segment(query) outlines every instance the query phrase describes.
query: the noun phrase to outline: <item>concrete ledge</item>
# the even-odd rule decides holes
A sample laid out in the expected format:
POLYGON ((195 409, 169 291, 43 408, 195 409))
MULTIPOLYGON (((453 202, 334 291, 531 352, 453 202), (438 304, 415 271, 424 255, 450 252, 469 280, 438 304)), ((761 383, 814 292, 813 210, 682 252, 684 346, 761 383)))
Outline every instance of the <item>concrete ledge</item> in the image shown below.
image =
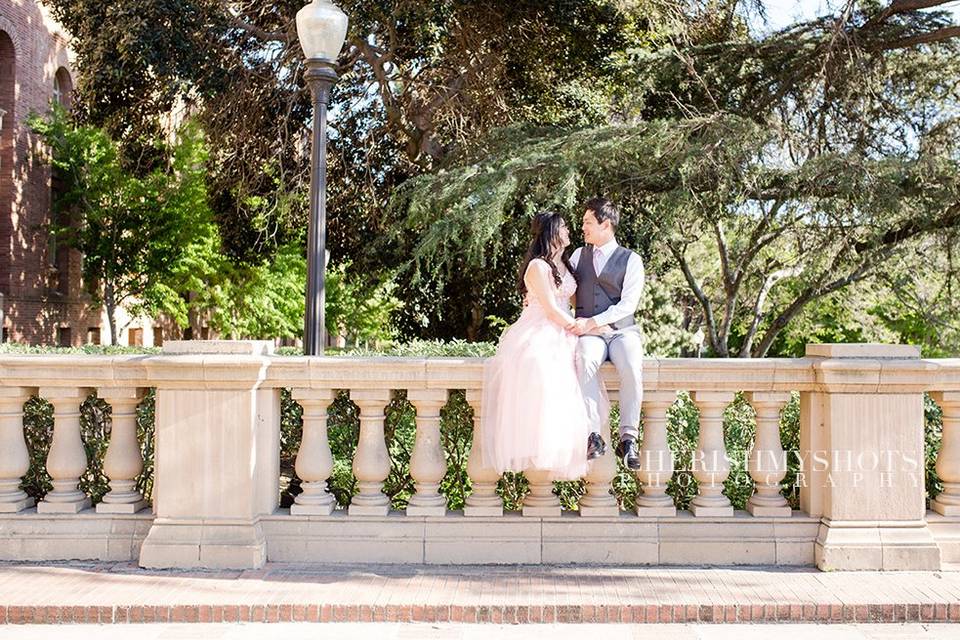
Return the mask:
POLYGON ((195 523, 166 519, 156 519, 142 545, 139 560, 140 566, 147 568, 202 568, 235 569, 260 568, 266 561, 266 542, 260 522, 256 520, 245 522, 200 521, 195 523))
POLYGON ((928 527, 941 552, 941 565, 960 563, 960 516, 946 516, 933 511, 928 511, 927 518, 928 527))
POLYGON ((805 348, 805 356, 810 357, 841 358, 874 359, 894 358, 899 359, 920 359, 920 348, 914 345, 902 344, 854 343, 828 344, 807 344, 805 348))
MULTIPOLYGON (((467 517, 455 511, 443 517, 417 517, 394 511, 383 517, 351 517, 341 509, 330 515, 290 515, 285 509, 260 519, 266 557, 260 555, 260 540, 245 527, 237 540, 226 540, 236 548, 239 542, 249 542, 250 560, 275 562, 488 565, 518 564, 675 565, 757 565, 813 567, 824 547, 816 544, 822 521, 795 510, 791 518, 752 516, 745 511, 736 511, 733 517, 696 517, 683 509, 672 517, 639 517, 630 512, 615 517, 584 518, 571 511, 558 518, 531 518, 512 512, 500 517, 467 517)), ((32 508, 18 514, 0 514, 0 561, 36 561, 93 560, 137 562, 154 518, 149 511, 132 514, 101 514, 91 508, 75 515, 43 515, 32 508)), ((886 569, 937 570, 927 562, 932 555, 928 539, 914 540, 919 531, 898 533, 859 528, 849 532, 870 537, 861 544, 846 540, 853 548, 833 547, 836 553, 849 550, 865 561, 861 568, 886 569), (918 550, 924 566, 910 565, 918 550)), ((941 569, 960 561, 960 518, 949 518, 928 510, 928 529, 941 553, 941 569)), ((201 544, 209 546, 207 559, 222 567, 229 563, 216 555, 215 542, 198 529, 191 538, 197 544, 188 553, 199 562, 201 544)), ((163 541, 164 545, 186 544, 182 535, 163 541)), ((177 534, 192 533, 182 528, 177 534)))
POLYGON ((468 517, 458 514, 454 517, 425 521, 424 562, 431 564, 538 564, 542 561, 543 527, 541 519, 509 512, 503 516, 491 518, 468 517))
POLYGON ((904 522, 901 527, 895 522, 872 523, 868 522, 832 521, 825 517, 819 528, 815 546, 816 565, 823 570, 834 570, 935 571, 941 569, 941 550, 928 525, 922 521, 914 523, 904 522))
POLYGON ((742 510, 729 517, 696 517, 685 510, 672 517, 639 517, 632 513, 622 513, 618 516, 582 518, 575 512, 566 512, 557 517, 532 517, 513 512, 500 517, 469 517, 454 511, 443 517, 416 517, 393 511, 386 517, 350 517, 341 509, 326 517, 289 515, 284 509, 262 519, 267 545, 267 562, 309 562, 472 565, 525 564, 672 565, 706 564, 711 565, 765 564, 789 566, 810 566, 814 564, 814 546, 820 521, 796 511, 789 520, 775 517, 755 517, 742 510))
POLYGON ((171 355, 218 354, 249 355, 256 356, 274 354, 274 345, 272 341, 256 340, 166 340, 163 345, 161 353, 171 355))
MULTIPOLYGON (((271 345, 253 341, 192 341, 184 348, 172 341, 165 343, 163 354, 110 356, 9 354, 0 355, 0 378, 8 386, 32 389, 39 387, 166 387, 201 388, 205 379, 219 384, 255 382, 261 386, 330 389, 480 389, 484 358, 397 358, 299 357, 270 355, 271 345)), ((817 391, 826 380, 840 393, 846 370, 866 368, 866 375, 849 381, 851 391, 877 392, 879 383, 904 392, 960 390, 960 359, 920 359, 915 347, 906 345, 810 345, 806 358, 764 358, 754 359, 644 358, 644 390, 817 391)), ((609 391, 614 392, 620 387, 613 364, 606 363, 600 371, 609 391)))
POLYGON ((16 514, 0 514, 0 560, 11 561, 97 560, 110 561, 135 561, 139 556, 141 546, 152 524, 153 516, 150 511, 127 515, 115 514, 99 514, 93 509, 88 509, 76 514, 38 514, 35 507, 16 514))

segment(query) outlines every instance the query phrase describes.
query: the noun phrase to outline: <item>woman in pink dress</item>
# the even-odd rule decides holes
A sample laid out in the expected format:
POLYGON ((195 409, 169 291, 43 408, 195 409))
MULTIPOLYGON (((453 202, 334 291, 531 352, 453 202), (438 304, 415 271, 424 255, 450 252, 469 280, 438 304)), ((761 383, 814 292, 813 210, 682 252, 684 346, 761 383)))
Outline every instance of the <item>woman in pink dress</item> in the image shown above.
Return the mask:
POLYGON ((481 453, 484 465, 499 472, 535 469, 549 472, 552 480, 576 480, 587 473, 589 441, 592 458, 603 454, 605 445, 599 435, 602 425, 590 423, 575 368, 577 337, 573 332, 575 320, 570 311, 570 301, 577 288, 574 272, 564 252, 570 243, 568 227, 559 213, 547 212, 536 215, 532 224, 533 237, 520 268, 518 288, 525 301, 521 316, 501 336, 496 354, 485 362, 481 423, 481 453))

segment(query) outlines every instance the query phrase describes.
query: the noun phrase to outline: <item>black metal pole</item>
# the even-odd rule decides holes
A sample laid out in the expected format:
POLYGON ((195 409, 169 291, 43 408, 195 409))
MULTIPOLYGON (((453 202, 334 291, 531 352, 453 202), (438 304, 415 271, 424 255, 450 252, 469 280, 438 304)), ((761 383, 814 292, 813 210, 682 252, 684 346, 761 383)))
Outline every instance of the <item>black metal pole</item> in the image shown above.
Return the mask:
POLYGON ((304 355, 322 355, 324 350, 325 314, 325 246, 326 224, 326 140, 327 108, 331 87, 338 78, 331 63, 317 60, 307 60, 305 78, 312 94, 313 111, 310 197, 308 237, 308 267, 304 335, 304 355))

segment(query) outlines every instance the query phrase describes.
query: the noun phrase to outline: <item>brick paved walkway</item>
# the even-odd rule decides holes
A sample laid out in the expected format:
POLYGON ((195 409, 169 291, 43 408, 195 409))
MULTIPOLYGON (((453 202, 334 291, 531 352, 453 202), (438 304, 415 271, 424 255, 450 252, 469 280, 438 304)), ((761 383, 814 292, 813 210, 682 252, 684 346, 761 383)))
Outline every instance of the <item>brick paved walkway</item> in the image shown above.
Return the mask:
MULTIPOLYGON (((136 640, 315 640, 328 638, 338 640, 490 640, 583 640, 596 637, 605 640, 746 640, 904 640, 957 640, 957 625, 952 623, 923 623, 856 624, 762 623, 731 625, 687 623, 629 624, 616 625, 594 624, 563 624, 513 625, 436 623, 328 623, 321 626, 309 623, 225 624, 155 623, 137 625, 136 640)), ((92 633, 89 625, 35 625, 0 625, 0 640, 91 640, 130 640, 129 625, 98 625, 92 633)))
POLYGON ((732 567, 670 567, 638 568, 521 566, 499 567, 362 566, 271 564, 257 571, 147 571, 128 563, 71 563, 51 564, 0 563, 0 623, 221 622, 243 621, 432 622, 550 623, 571 622, 847 622, 960 621, 960 572, 821 572, 812 568, 732 567))

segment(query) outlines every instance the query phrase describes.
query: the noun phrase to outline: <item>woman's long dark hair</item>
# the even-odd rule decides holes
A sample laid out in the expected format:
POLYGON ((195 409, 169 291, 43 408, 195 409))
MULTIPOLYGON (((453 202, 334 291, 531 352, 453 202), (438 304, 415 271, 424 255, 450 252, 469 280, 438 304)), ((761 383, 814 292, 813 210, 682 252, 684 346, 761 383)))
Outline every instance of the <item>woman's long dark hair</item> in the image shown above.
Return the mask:
MULTIPOLYGON (((541 258, 547 261, 551 268, 555 284, 559 287, 562 280, 557 266, 551 257, 554 252, 561 244, 560 234, 564 221, 562 216, 555 212, 547 211, 536 214, 531 223, 532 238, 520 267, 518 281, 518 292, 524 297, 528 290, 523 279, 529 264, 533 259, 541 258)), ((576 278, 574 271, 566 255, 562 255, 561 259, 567 270, 576 278)))

